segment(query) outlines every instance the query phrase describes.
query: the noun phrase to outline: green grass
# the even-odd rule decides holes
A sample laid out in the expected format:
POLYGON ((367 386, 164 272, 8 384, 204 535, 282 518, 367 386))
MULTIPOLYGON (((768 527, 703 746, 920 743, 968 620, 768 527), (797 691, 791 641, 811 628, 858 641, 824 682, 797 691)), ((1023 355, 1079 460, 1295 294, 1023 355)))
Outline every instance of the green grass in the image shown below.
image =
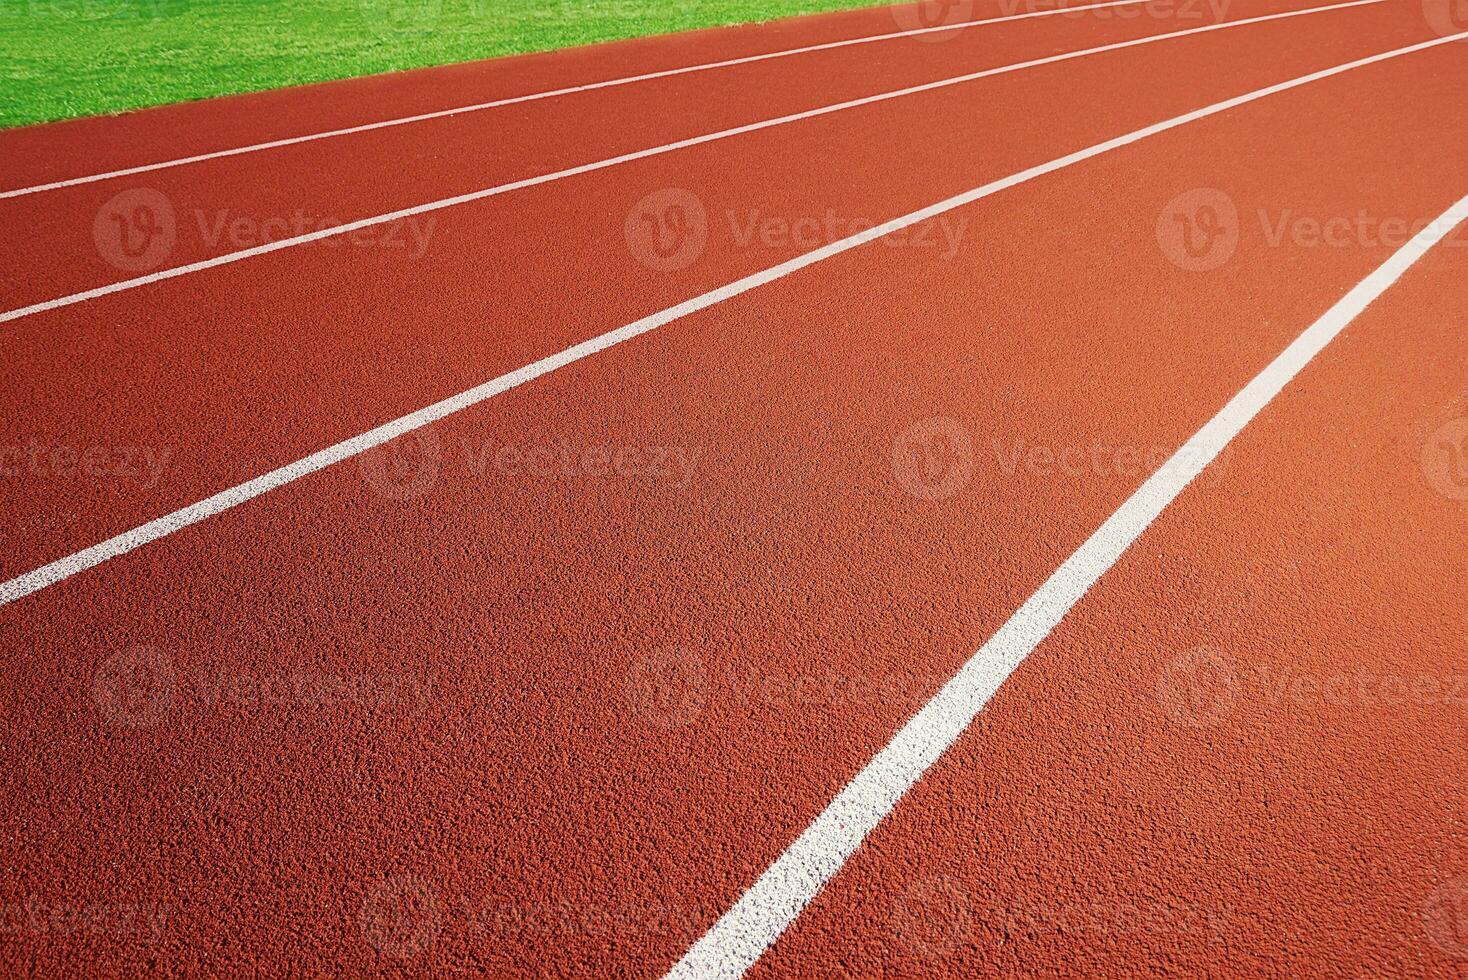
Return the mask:
POLYGON ((871 5, 878 0, 0 0, 0 126, 10 126, 318 81, 820 11, 871 5))

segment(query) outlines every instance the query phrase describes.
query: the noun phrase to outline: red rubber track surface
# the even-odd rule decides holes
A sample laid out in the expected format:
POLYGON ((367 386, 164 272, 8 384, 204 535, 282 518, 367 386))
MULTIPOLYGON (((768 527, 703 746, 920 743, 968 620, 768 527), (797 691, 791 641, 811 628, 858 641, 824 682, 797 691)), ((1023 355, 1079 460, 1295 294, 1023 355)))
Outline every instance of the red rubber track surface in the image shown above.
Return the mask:
MULTIPOLYGON (((1247 50, 1224 31, 1024 72, 790 125, 441 212, 429 251, 413 262, 400 250, 317 243, 11 322, 0 334, 0 347, 21 376, 45 376, 47 385, 0 392, 0 445, 141 446, 167 465, 157 477, 73 485, 59 509, 54 479, 31 480, 28 466, 11 485, 10 511, 27 532, 6 553, 2 573, 17 574, 571 345, 805 251, 795 244, 741 246, 739 236, 752 218, 779 217, 882 221, 999 177, 1223 98, 1431 36, 1418 15, 1386 5, 1309 17, 1312 45, 1299 44, 1299 22, 1249 26, 1247 50), (653 271, 626 245, 626 215, 646 195, 671 187, 697 194, 709 216, 711 242, 700 260, 677 274, 653 271), (811 159, 840 160, 840 167, 812 170, 811 159), (1230 71, 1215 67, 1227 51, 1230 71)), ((972 215, 972 225, 1023 206, 1011 195, 972 215)), ((939 44, 911 42, 915 62, 939 44)))
POLYGON ((1424 479, 1419 459, 1435 428, 1463 409, 1463 364, 1442 355, 1462 341, 1468 255, 1450 248, 1433 255, 1333 345, 1235 445, 1227 471, 1186 493, 1006 686, 969 732, 755 971, 756 976, 807 975, 841 969, 895 977, 961 971, 977 961, 994 973, 1462 976, 1462 934, 1439 928, 1433 893, 1468 871, 1464 810, 1464 557, 1468 550, 1460 503, 1440 495, 1424 479))
MULTIPOLYGON (((961 231, 956 251, 869 244, 554 373, 403 440, 436 465, 415 493, 385 479, 393 453, 342 463, 0 609, 0 707, 7 736, 0 780, 0 960, 7 972, 652 974, 669 968, 936 689, 1142 481, 1140 464, 1068 474, 1004 462, 1023 447, 1113 447, 1145 459, 1177 447, 1392 248, 1271 245, 1267 226, 1281 215, 1435 217, 1461 196, 1468 77, 1457 45, 1345 74, 1208 119, 996 195, 935 222, 961 231), (930 417, 951 417, 975 435, 975 478, 951 500, 918 499, 893 479, 893 438, 930 417), (1180 193, 1221 188, 1241 215, 1237 253, 1214 272, 1183 271, 1158 247, 1157 218, 1180 193), (595 470, 537 476, 482 465, 501 448, 664 452, 690 466, 630 479, 595 470), (78 928, 66 911, 148 908, 158 927, 78 928), (300 677, 365 684, 357 697, 274 696, 300 677), (119 663, 169 680, 138 701, 117 696, 119 663)), ((1310 366, 1101 581, 756 969, 780 974, 1154 971, 1448 975, 1468 962, 1427 909, 1468 869, 1462 826, 1463 704, 1313 701, 1296 686, 1274 701, 1261 666, 1319 680, 1344 672, 1442 678, 1464 674, 1463 504, 1432 489, 1419 456, 1434 431, 1462 413, 1463 252, 1434 252, 1310 366), (1184 700, 1219 662, 1235 671, 1228 698, 1184 700)), ((739 245, 734 227, 752 214, 882 220, 1115 135, 1265 85, 1434 36, 1415 6, 1390 4, 1168 41, 802 122, 442 212, 428 251, 415 263, 381 249, 304 247, 12 322, 0 329, 0 351, 22 383, 6 386, 1 444, 170 448, 166 478, 84 480, 27 472, 4 482, 7 578, 576 342, 797 254, 798 246, 739 245), (709 213, 709 247, 686 271, 661 274, 640 263, 623 230, 635 202, 669 186, 692 192, 709 213)), ((311 201, 360 215, 722 126, 980 67, 1162 30, 1162 23, 1049 18, 911 42, 792 59, 360 136, 168 172, 170 199, 266 210, 311 201), (439 140, 518 146, 490 164, 426 150, 429 128, 439 140)), ((41 179, 261 137, 366 119, 350 87, 394 93, 373 118, 598 77, 891 29, 865 12, 243 98, 19 133, 15 179, 41 179), (76 155, 86 127, 134 127, 135 141, 76 155)), ((54 239, 28 261, 51 292, 84 287, 89 211, 126 182, 3 202, 58 215, 54 239)), ((1287 8, 1238 3, 1231 18, 1287 8)))

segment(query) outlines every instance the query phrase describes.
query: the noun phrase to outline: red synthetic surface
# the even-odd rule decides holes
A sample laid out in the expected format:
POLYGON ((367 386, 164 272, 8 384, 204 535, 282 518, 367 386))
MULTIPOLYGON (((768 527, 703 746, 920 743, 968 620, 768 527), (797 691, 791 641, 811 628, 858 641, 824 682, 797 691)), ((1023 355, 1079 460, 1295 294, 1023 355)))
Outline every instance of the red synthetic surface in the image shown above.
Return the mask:
MULTIPOLYGON (((867 245, 576 364, 407 437, 395 461, 437 459, 426 485, 384 484, 394 452, 343 463, 0 609, 6 766, 0 778, 0 961, 8 972, 328 972, 655 973, 670 967, 958 666, 1142 481, 1143 462, 1181 443, 1392 247, 1270 244, 1280 216, 1433 218, 1462 195, 1464 56, 1454 45, 1343 75, 1176 130, 945 215, 956 250, 867 245), (951 417, 973 434, 977 469, 963 492, 940 502, 907 494, 891 463, 894 438, 927 417, 951 417), (1221 189, 1241 216, 1238 252, 1213 272, 1184 271, 1158 246, 1157 221, 1180 193, 1221 189), (1109 464, 1079 475, 1005 463, 1016 451, 1102 446, 1109 464), (494 453, 574 450, 577 472, 529 476, 494 453), (689 467, 617 477, 595 461, 598 450, 688 461, 689 467), (364 684, 354 697, 279 691, 271 683, 364 684), (166 683, 123 699, 128 668, 166 683), (136 924, 142 908, 166 912, 155 933, 136 924)), ((1447 922, 1468 860, 1462 828, 1463 704, 1270 702, 1260 664, 1317 678, 1358 671, 1452 680, 1465 669, 1462 502, 1435 489, 1422 448, 1463 412, 1463 252, 1444 245, 1322 354, 1106 576, 756 969, 787 974, 1238 972, 1442 975, 1468 971, 1447 922), (1231 709, 1201 728, 1177 722, 1176 688, 1198 683, 1197 648, 1217 651, 1242 679, 1231 709)), ((1435 36, 1416 5, 1388 4, 1158 43, 793 124, 446 211, 420 260, 381 249, 304 247, 4 324, 4 446, 169 450, 159 481, 28 472, 5 479, 5 579, 450 394, 804 250, 737 242, 748 214, 883 220, 1072 150, 1273 82, 1435 36), (687 270, 660 273, 640 261, 623 228, 638 199, 670 186, 692 192, 709 213, 709 247, 687 270)), ((975 28, 945 42, 897 41, 689 76, 146 175, 180 205, 261 213, 311 204, 351 217, 886 88, 1176 27, 1087 16, 975 28), (507 150, 488 165, 466 153, 491 141, 507 150)), ((5 187, 359 120, 368 94, 385 116, 638 71, 893 29, 889 12, 869 11, 254 96, 10 133, 5 187)), ((96 266, 90 215, 126 180, 0 203, 51 225, 32 250, 14 248, 6 308, 120 277, 96 266)), ((1231 19, 1288 6, 1236 3, 1231 19)))

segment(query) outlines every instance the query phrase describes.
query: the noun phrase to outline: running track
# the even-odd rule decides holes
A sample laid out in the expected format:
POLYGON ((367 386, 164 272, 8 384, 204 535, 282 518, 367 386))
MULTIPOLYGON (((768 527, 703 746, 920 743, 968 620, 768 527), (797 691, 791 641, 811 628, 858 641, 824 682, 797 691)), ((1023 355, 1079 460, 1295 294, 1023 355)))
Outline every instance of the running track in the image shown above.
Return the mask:
POLYGON ((980 2, 946 7, 955 30, 920 33, 916 8, 882 8, 289 90, 0 133, 5 218, 3 475, 0 963, 13 974, 464 973, 634 975, 1212 974, 1468 976, 1468 655, 1468 421, 1465 49, 1446 3, 1132 5, 968 24, 1039 9, 980 2), (433 118, 242 153, 219 151, 421 114, 433 118), (741 63, 527 100, 525 95, 733 59, 741 63), (28 189, 202 154, 211 159, 54 188, 28 189), (902 36, 763 59, 755 56, 898 32, 902 36))

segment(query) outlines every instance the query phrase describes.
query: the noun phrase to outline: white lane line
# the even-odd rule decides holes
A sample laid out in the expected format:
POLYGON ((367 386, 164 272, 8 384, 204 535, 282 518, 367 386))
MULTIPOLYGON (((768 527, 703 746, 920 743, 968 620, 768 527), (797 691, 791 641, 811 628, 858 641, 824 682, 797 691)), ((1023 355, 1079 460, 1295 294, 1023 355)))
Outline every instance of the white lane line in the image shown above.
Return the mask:
POLYGON ((1100 3, 1052 9, 844 40, 648 73, 528 94, 316 133, 264 142, 1 192, 0 199, 18 197, 57 189, 303 143, 403 125, 523 103, 654 80, 827 50, 966 28, 1096 9, 1141 4, 1151 0, 1110 0, 1100 3))
POLYGON ((547 174, 527 178, 271 242, 0 313, 1 323, 237 262, 246 259, 379 225, 671 152, 803 120, 990 77, 1079 58, 1202 33, 1386 2, 1386 0, 1352 0, 1342 3, 1285 12, 1141 38, 993 68, 801 112, 654 147, 547 174))
POLYGON ((1468 38, 1466 32, 1389 51, 1256 90, 1143 128, 1005 177, 824 246, 578 344, 226 490, 205 499, 0 584, 0 607, 100 564, 396 438, 471 407, 549 373, 638 336, 877 239, 1008 189, 1192 122, 1280 93, 1359 68, 1468 38))
POLYGON ((905 794, 954 743, 1008 677, 1183 489, 1322 349, 1451 230, 1468 219, 1468 200, 1466 196, 1349 292, 1238 393, 1081 545, 832 801, 814 821, 666 975, 671 979, 740 977, 775 942, 905 794))

